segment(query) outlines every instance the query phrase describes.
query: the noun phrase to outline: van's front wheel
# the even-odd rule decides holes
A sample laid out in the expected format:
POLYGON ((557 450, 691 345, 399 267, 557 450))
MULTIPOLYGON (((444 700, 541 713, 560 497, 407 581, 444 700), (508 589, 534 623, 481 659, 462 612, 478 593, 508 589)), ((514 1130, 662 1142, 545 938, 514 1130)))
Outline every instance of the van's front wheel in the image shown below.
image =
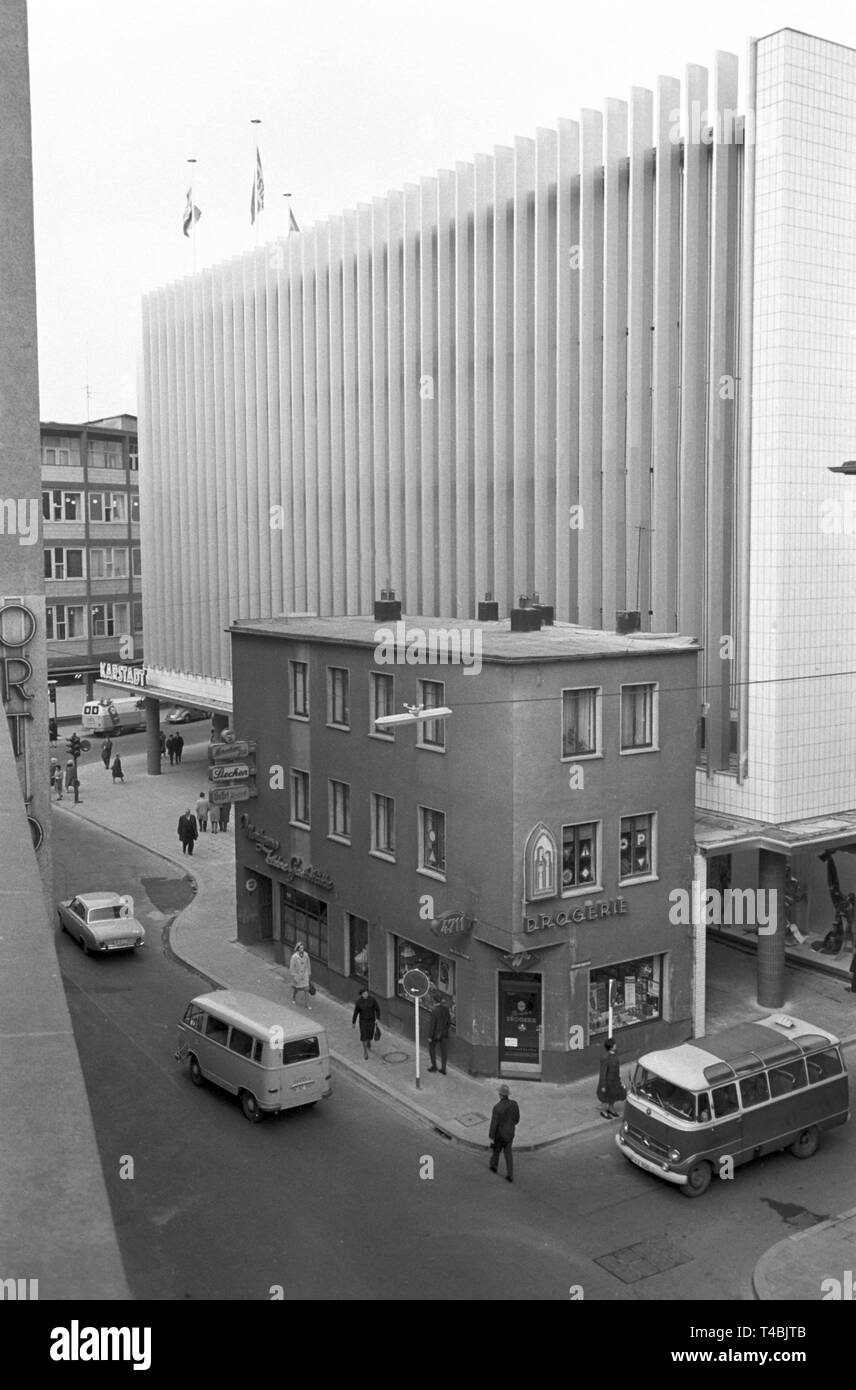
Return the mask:
POLYGON ((243 1090, 240 1095, 241 1104, 244 1116, 252 1123, 258 1123, 262 1117, 262 1112, 255 1097, 249 1091, 243 1090))
POLYGON ((197 1086, 201 1086, 204 1081, 204 1077, 198 1061, 196 1057, 192 1055, 189 1061, 189 1072, 192 1083, 197 1086))
POLYGON ((800 1133, 797 1138, 790 1146, 790 1152, 799 1159, 806 1159, 814 1155, 819 1145, 819 1130, 813 1126, 800 1133))
POLYGON ((711 1165, 706 1161, 700 1161, 689 1170, 687 1183, 680 1188, 684 1195, 691 1198, 703 1195, 709 1187, 712 1177, 711 1165))

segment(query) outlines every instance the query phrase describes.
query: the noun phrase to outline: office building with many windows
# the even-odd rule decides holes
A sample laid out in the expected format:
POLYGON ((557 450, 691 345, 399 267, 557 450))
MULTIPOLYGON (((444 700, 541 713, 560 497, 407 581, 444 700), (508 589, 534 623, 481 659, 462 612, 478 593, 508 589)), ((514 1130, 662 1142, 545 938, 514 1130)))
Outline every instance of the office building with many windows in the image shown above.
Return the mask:
POLYGON ((53 677, 84 677, 88 689, 104 660, 132 663, 143 658, 139 485, 139 461, 136 417, 124 415, 78 425, 47 423, 41 425, 42 507, 49 675, 53 677))
POLYGON ((388 1020, 406 1031, 413 1027, 413 1006, 400 983, 407 968, 423 969, 454 1015, 451 1060, 474 1073, 564 1080, 593 1071, 611 1021, 621 1052, 638 1052, 689 1036, 692 1013, 692 933, 670 924, 670 892, 679 885, 690 893, 697 645, 682 637, 607 633, 556 622, 528 632, 510 631, 509 621, 481 622, 409 617, 387 626, 372 618, 281 618, 232 625, 236 736, 255 744, 255 782, 235 807, 238 936, 246 944, 269 941, 278 960, 287 964, 298 940, 305 942, 317 984, 348 1000, 367 982, 388 1020), (415 724, 376 725, 405 704, 423 706, 430 716, 415 724))

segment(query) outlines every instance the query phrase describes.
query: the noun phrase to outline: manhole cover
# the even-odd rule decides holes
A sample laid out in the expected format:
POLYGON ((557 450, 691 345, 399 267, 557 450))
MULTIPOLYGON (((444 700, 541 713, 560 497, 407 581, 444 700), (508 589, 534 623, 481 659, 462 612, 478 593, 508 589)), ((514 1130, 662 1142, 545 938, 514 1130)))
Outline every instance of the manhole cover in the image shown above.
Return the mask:
POLYGON ((625 1283, 630 1284, 690 1262, 692 1257, 685 1254, 666 1238, 654 1238, 617 1250, 593 1261, 625 1283))
POLYGON ((399 1064, 405 1062, 410 1058, 408 1053, 401 1051, 392 1051, 382 1054, 382 1059, 385 1063, 394 1064, 399 1064))
POLYGON ((489 1117, 475 1112, 468 1112, 455 1117, 455 1122, 466 1127, 471 1127, 487 1123, 489 1117))

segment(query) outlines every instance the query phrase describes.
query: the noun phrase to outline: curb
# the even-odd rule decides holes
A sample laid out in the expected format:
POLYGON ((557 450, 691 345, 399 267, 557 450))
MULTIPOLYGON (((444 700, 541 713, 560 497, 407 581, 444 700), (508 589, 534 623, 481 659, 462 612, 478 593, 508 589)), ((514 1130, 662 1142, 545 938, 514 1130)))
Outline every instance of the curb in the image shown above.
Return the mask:
POLYGON ((756 1263, 752 1276, 752 1284, 756 1301, 786 1301, 774 1299, 770 1294, 760 1291, 767 1288, 766 1266, 775 1259, 778 1252, 800 1241, 809 1239, 821 1232, 833 1228, 842 1222, 856 1217, 856 1207, 808 1228, 791 1234, 769 1247, 756 1263))

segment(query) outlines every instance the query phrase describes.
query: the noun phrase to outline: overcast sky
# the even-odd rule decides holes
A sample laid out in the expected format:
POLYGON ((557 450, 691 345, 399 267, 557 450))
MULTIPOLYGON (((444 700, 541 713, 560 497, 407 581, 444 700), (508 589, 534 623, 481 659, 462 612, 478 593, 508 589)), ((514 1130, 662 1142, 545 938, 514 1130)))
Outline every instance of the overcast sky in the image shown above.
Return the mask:
POLYGON ((223 260, 255 244, 249 216, 253 155, 252 117, 261 118, 260 137, 266 192, 263 240, 285 231, 285 191, 302 226, 512 140, 612 97, 627 99, 631 85, 653 87, 658 73, 681 77, 688 62, 709 66, 717 49, 735 52, 743 65, 747 40, 789 25, 856 48, 856 6, 819 0, 718 0, 717 4, 549 0, 186 0, 30 0, 29 7, 42 419, 74 421, 136 409, 136 371, 141 297, 146 290, 192 272, 191 249, 181 230, 191 156, 196 158, 195 200, 203 214, 197 228, 197 267, 223 260))

